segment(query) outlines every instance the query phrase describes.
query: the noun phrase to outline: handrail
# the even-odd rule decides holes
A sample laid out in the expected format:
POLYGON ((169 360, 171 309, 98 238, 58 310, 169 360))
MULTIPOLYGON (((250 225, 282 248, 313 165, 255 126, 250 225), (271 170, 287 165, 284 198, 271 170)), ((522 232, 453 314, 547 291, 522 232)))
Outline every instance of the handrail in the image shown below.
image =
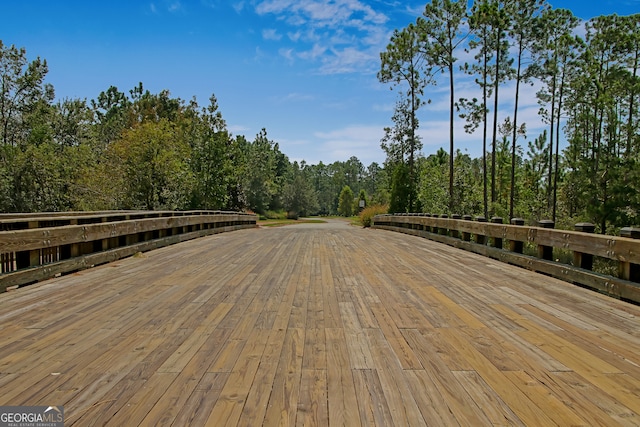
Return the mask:
POLYGON ((524 226, 524 221, 515 219, 509 224, 502 224, 502 218, 494 218, 489 223, 482 217, 477 217, 474 221, 470 216, 462 217, 435 216, 428 214, 385 214, 374 217, 372 227, 401 232, 431 239, 529 269, 547 274, 566 281, 584 286, 618 298, 640 303, 640 242, 637 238, 639 230, 635 228, 625 228, 620 231, 623 237, 595 234, 589 224, 577 224, 575 229, 584 231, 554 230, 552 221, 541 221, 538 226, 524 226), (592 272, 594 256, 618 261, 618 277, 592 272), (567 264, 554 260, 553 253, 554 248, 573 251, 573 264, 567 264), (537 247, 537 256, 523 254, 523 246, 526 242, 537 247), (503 247, 504 241, 508 241, 508 246, 503 247))
POLYGON ((63 214, 43 213, 0 216, 0 292, 56 276, 60 274, 65 274, 116 260, 127 256, 191 239, 222 232, 256 227, 257 215, 237 212, 211 211, 109 211, 103 212, 67 213, 63 214))

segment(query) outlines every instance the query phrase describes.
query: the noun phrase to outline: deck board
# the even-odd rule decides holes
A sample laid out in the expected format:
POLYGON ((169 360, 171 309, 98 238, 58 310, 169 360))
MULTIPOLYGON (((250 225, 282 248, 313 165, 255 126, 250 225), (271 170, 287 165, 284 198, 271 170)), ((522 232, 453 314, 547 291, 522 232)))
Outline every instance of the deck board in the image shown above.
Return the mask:
POLYGON ((0 405, 64 405, 68 426, 104 425, 194 426, 215 425, 381 426, 471 425, 640 425, 640 308, 554 279, 420 238, 382 230, 361 229, 333 219, 328 223, 245 230, 208 236, 5 293, 0 295, 0 405))

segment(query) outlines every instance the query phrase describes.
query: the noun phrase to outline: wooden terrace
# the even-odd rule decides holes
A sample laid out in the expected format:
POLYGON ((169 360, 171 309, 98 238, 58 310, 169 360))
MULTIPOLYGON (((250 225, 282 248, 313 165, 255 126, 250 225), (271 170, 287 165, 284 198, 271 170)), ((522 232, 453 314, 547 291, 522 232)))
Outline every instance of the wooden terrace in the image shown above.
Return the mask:
POLYGON ((383 230, 361 229, 336 220, 328 223, 238 230, 194 239, 0 294, 0 405, 64 405, 66 426, 257 426, 294 425, 301 426, 457 426, 522 425, 531 426, 640 425, 640 307, 556 279, 426 239, 383 230))

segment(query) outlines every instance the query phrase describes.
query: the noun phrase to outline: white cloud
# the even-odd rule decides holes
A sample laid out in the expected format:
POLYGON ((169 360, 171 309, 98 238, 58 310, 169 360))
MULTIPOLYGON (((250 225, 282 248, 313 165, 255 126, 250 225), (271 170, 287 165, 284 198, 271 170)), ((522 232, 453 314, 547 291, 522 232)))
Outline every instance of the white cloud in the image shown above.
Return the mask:
POLYGON ((235 13, 240 13, 244 9, 245 3, 244 1, 239 1, 241 2, 233 3, 232 8, 237 12, 235 13))
POLYGON ((176 1, 169 3, 167 7, 169 12, 173 12, 171 13, 177 12, 183 9, 183 6, 180 1, 176 1))
POLYGON ((227 125, 227 130, 233 134, 238 135, 244 134, 245 133, 250 130, 250 128, 246 126, 242 125, 227 125))
POLYGON ((299 31, 295 31, 297 32, 288 32, 287 35, 291 41, 296 42, 300 39, 301 35, 301 32, 299 31))
POLYGON ((377 104, 377 103, 372 105, 372 109, 373 111, 386 112, 393 112, 395 107, 395 105, 391 103, 385 104, 377 104))
POLYGON ((274 97, 273 101, 277 103, 292 102, 309 101, 315 99, 314 95, 295 92, 293 92, 284 96, 274 97))
POLYGON ((301 52, 297 54, 298 57, 302 59, 307 59, 314 60, 321 56, 327 51, 326 47, 322 46, 318 44, 314 44, 312 48, 310 50, 301 52))
POLYGON ((279 49, 279 54, 290 62, 294 62, 293 49, 290 48, 288 49, 283 48, 279 49))
POLYGON ((263 29, 262 31, 262 35, 263 39, 267 40, 271 40, 278 41, 282 38, 282 35, 277 33, 277 29, 263 29))
POLYGON ((384 136, 383 125, 352 125, 342 128, 327 132, 318 132, 314 133, 314 137, 320 141, 321 149, 324 158, 328 158, 346 160, 355 155, 363 164, 367 165, 373 161, 380 162, 381 155, 380 140, 384 136))
POLYGON ((385 24, 389 19, 383 14, 375 11, 372 7, 357 0, 266 0, 257 4, 256 8, 256 12, 260 14, 270 14, 283 15, 287 14, 299 17, 316 25, 323 26, 332 26, 348 24, 359 26, 358 21, 376 24, 385 24))
POLYGON ((257 4, 255 10, 260 15, 272 15, 294 28, 287 33, 289 40, 296 44, 294 54, 301 59, 318 63, 320 73, 325 74, 360 72, 368 73, 378 66, 379 52, 387 44, 389 31, 384 25, 390 20, 385 14, 377 11, 370 5, 358 0, 264 0, 257 4))
POLYGON ((356 72, 356 71, 365 72, 373 72, 377 66, 376 59, 378 57, 369 51, 360 50, 355 47, 349 47, 341 50, 331 49, 333 55, 324 56, 320 72, 324 74, 332 74, 356 72))
POLYGON ((155 4, 158 2, 150 2, 149 6, 151 13, 156 14, 160 13, 158 6, 161 10, 165 10, 171 13, 175 13, 179 12, 184 11, 184 5, 178 0, 171 1, 169 0, 163 0, 159 5, 155 4))

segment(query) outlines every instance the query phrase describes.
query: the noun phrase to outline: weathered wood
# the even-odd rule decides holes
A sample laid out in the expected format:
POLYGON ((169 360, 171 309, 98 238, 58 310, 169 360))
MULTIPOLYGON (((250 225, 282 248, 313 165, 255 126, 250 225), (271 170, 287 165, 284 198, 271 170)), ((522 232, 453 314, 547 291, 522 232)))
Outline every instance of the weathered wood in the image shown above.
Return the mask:
POLYGON ((595 234, 587 234, 571 230, 559 230, 536 227, 530 227, 507 224, 493 224, 486 222, 471 221, 426 217, 418 217, 382 215, 374 218, 374 227, 387 224, 405 224, 417 222, 424 226, 439 227, 456 230, 486 237, 500 237, 504 239, 531 243, 531 244, 566 248, 591 254, 595 256, 611 259, 636 263, 640 264, 640 253, 637 249, 639 243, 632 238, 595 234))
POLYGON ((462 249, 534 271, 544 273, 568 282, 582 285, 615 297, 636 302, 640 302, 640 287, 637 283, 614 277, 600 274, 572 266, 503 250, 470 242, 454 239, 448 236, 434 235, 398 227, 379 226, 378 228, 404 233, 426 238, 458 248, 462 249))
MULTIPOLYGON (((619 264, 619 274, 623 279, 630 280, 636 282, 640 282, 640 263, 627 259, 623 259, 619 264)), ((634 239, 640 243, 640 228, 629 227, 625 227, 620 230, 620 235, 627 238, 634 239)))
POLYGON ((18 252, 76 243, 87 242, 121 236, 129 236, 153 231, 180 228, 204 223, 217 224, 223 227, 229 223, 238 222, 244 220, 249 221, 249 218, 239 214, 223 214, 219 215, 206 215, 167 217, 146 219, 125 220, 116 222, 79 225, 69 225, 56 227, 36 228, 25 230, 9 231, 0 233, 0 252, 18 252))
MULTIPOLYGON (((634 425, 640 424, 640 402, 636 392, 640 387, 640 308, 542 275, 433 241, 387 231, 350 227, 342 221, 277 228, 249 229, 190 240, 0 295, 0 405, 49 404, 65 405, 66 425, 350 425, 634 425)), ((509 252, 443 235, 438 236, 493 253, 509 252)), ((418 234, 429 233, 419 229, 403 229, 418 234)))
POLYGON ((24 285, 55 276, 111 261, 137 253, 190 239, 221 232, 255 226, 256 216, 236 213, 193 212, 192 216, 184 213, 156 212, 135 214, 142 219, 132 220, 133 214, 102 216, 98 215, 74 216, 68 217, 71 225, 49 224, 44 228, 36 228, 42 224, 40 220, 29 221, 29 228, 24 230, 0 231, 0 252, 3 252, 2 274, 0 274, 0 293, 10 287, 24 285), (155 216, 151 219, 145 219, 144 216, 155 216), (183 233, 174 232, 178 227, 183 233), (81 221, 89 225, 80 225, 81 221))
POLYGON ((640 303, 640 283, 636 279, 640 280, 637 275, 631 274, 638 265, 635 260, 640 261, 640 241, 629 238, 599 235, 578 231, 560 230, 538 227, 526 227, 518 225, 499 225, 485 222, 461 221, 438 218, 382 215, 374 218, 373 228, 382 228, 427 238, 498 259, 503 261, 547 274, 621 298, 640 303), (588 261, 583 263, 582 259, 593 259, 594 255, 620 261, 620 278, 595 274, 590 272, 588 261), (446 226, 438 221, 451 221, 446 227, 450 230, 453 226, 460 231, 463 239, 456 239, 449 236, 411 229, 404 226, 407 222, 416 221, 422 224, 434 224, 422 228, 446 226), (572 250, 579 255, 578 265, 570 265, 553 262, 552 251, 553 247, 572 250), (509 250, 504 251, 494 247, 485 247, 487 236, 494 240, 507 238, 510 242, 509 250), (538 259, 521 255, 524 241, 538 246, 538 259), (466 240, 465 236, 475 235, 475 243, 466 240))

